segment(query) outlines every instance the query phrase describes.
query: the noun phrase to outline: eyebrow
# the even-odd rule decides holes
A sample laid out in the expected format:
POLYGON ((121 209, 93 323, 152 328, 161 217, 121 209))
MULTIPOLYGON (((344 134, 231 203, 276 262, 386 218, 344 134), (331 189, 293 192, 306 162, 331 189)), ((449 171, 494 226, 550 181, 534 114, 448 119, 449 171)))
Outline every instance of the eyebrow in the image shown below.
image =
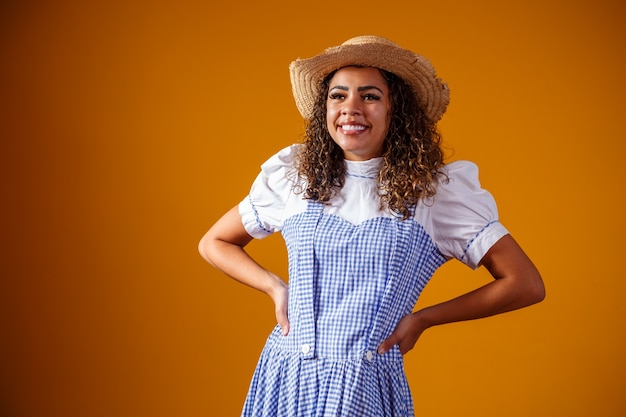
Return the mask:
MULTIPOLYGON (((373 85, 365 85, 367 86, 362 86, 357 88, 357 91, 361 92, 364 91, 372 89, 378 90, 383 95, 383 91, 378 87, 373 85)), ((346 86, 338 85, 331 88, 330 91, 337 89, 345 91, 347 91, 350 89, 346 86)))

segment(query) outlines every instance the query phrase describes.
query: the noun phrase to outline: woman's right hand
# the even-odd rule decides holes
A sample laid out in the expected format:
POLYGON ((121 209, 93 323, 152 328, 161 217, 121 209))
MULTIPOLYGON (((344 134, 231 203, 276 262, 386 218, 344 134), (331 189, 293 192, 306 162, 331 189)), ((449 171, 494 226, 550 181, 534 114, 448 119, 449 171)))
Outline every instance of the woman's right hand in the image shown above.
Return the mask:
POLYGON ((288 312, 288 287, 286 283, 276 275, 268 271, 268 274, 272 276, 275 280, 275 285, 273 285, 270 295, 275 305, 275 313, 277 322, 281 328, 283 336, 286 336, 290 330, 287 310, 288 312))
POLYGON ((245 231, 237 205, 222 216, 200 240, 198 249, 202 257, 215 267, 231 277, 244 284, 261 291, 270 296, 275 305, 276 319, 282 330, 283 335, 287 335, 290 328, 287 314, 288 296, 288 286, 280 277, 262 267, 248 255, 244 248, 253 238, 245 231))

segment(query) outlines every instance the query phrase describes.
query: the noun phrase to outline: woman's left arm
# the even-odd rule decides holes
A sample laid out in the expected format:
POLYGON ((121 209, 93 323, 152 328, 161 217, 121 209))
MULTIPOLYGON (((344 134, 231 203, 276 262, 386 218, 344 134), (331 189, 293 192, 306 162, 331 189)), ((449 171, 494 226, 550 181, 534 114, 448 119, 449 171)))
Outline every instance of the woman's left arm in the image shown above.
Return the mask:
POLYGON ((393 333, 379 347, 378 352, 382 354, 398 343, 403 354, 412 349, 422 333, 430 327, 443 324, 486 317, 510 311, 528 306, 543 300, 545 296, 545 289, 541 276, 532 262, 511 235, 505 235, 491 247, 480 262, 491 274, 496 279, 488 284, 468 293, 448 301, 425 308, 406 316, 401 320, 393 333))

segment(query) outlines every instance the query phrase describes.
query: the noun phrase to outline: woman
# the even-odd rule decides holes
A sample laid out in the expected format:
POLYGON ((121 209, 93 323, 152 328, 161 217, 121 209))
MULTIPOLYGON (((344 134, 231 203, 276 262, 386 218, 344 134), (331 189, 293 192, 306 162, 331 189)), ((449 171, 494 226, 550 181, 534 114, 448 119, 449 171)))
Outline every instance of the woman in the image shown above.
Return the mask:
POLYGON ((527 306, 544 299, 543 280, 527 256, 498 220, 496 206, 490 194, 479 187, 476 165, 465 161, 444 164, 436 125, 449 103, 449 92, 426 59, 381 37, 363 36, 349 40, 314 57, 294 61, 290 67, 295 102, 307 123, 305 143, 284 148, 265 163, 247 198, 221 217, 200 241, 199 251, 207 261, 233 278, 271 296, 278 324, 268 339, 253 378, 242 415, 248 416, 413 416, 413 404, 404 373, 403 358, 426 329, 436 325, 485 317, 527 306), (473 268, 483 266, 494 276, 494 281, 458 298, 413 312, 417 298, 436 269, 453 257, 473 268), (279 230, 285 239, 289 258, 289 284, 250 258, 243 248, 254 238, 262 238, 279 230))

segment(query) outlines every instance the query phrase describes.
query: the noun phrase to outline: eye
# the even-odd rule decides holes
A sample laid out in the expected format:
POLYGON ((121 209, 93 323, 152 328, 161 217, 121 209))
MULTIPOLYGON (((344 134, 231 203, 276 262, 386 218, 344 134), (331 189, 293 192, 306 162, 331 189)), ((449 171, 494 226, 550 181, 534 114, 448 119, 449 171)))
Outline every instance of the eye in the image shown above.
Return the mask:
POLYGON ((367 93, 363 95, 363 99, 366 101, 377 101, 381 99, 382 98, 378 95, 373 93, 367 93))
POLYGON ((341 99, 345 98, 345 94, 337 92, 334 92, 329 95, 329 99, 334 100, 341 100, 341 99))

